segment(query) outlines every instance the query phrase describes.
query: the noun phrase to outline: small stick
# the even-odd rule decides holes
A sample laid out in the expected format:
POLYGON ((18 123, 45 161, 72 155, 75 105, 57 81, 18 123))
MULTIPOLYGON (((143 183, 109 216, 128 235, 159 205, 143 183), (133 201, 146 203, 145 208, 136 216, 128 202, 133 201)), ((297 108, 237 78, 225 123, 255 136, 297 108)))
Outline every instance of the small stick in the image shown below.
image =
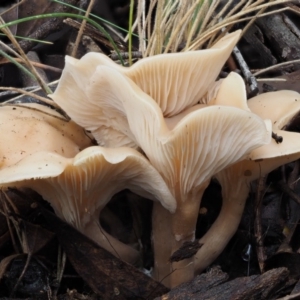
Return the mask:
POLYGON ((257 193, 256 191, 255 204, 255 210, 254 229, 254 233, 256 240, 256 248, 259 266, 261 273, 264 273, 265 263, 266 258, 264 250, 264 246, 262 229, 261 216, 262 204, 263 196, 265 189, 265 184, 267 176, 263 176, 258 180, 257 193))
MULTIPOLYGON (((58 73, 62 73, 62 69, 58 68, 48 65, 43 64, 38 62, 35 62, 31 60, 29 60, 32 65, 36 67, 50 71, 52 71, 58 73)), ((3 57, 0 61, 0 65, 4 64, 11 63, 8 59, 4 58, 3 57)), ((19 58, 15 58, 13 59, 22 64, 25 64, 23 60, 19 58)))
MULTIPOLYGON (((143 55, 141 51, 134 51, 130 54, 132 54, 132 58, 135 59, 139 59, 143 57, 143 55)), ((129 57, 129 53, 127 52, 120 52, 121 57, 124 59, 128 59, 129 57)), ((118 60, 119 58, 117 54, 116 53, 112 53, 110 57, 111 57, 112 60, 118 60)))
POLYGON ((294 64, 298 64, 300 63, 300 59, 296 59, 296 60, 289 61, 277 64, 258 71, 253 74, 255 76, 257 76, 272 70, 275 70, 281 67, 286 66, 292 66, 294 64))
POLYGON ((250 70, 241 53, 237 47, 234 47, 233 52, 234 55, 240 67, 242 73, 245 78, 247 83, 249 86, 249 96, 252 97, 258 94, 258 87, 256 79, 250 70))
POLYGON ((293 200, 298 204, 300 204, 300 198, 287 184, 283 181, 279 181, 278 183, 281 190, 286 194, 293 200))
POLYGON ((300 293, 296 293, 296 294, 286 296, 282 298, 278 298, 275 300, 296 300, 300 299, 300 293))
MULTIPOLYGON (((88 20, 84 19, 81 24, 79 31, 77 35, 73 50, 72 51, 71 55, 72 57, 76 57, 77 50, 83 34, 85 26, 86 26, 87 21, 88 20)), ((90 2, 85 14, 85 17, 88 17, 94 5, 95 1, 96 0, 90 0, 90 2)))

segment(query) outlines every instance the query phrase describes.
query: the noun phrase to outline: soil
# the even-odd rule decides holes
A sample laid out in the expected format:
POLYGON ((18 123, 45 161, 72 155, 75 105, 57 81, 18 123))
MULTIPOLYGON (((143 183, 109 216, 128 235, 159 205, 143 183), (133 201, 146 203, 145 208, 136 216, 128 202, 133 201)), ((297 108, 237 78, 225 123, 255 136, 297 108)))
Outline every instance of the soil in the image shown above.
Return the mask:
MULTIPOLYGON (((170 291, 165 287, 138 270, 140 266, 149 270, 153 265, 153 254, 151 250, 151 202, 125 190, 114 196, 107 208, 107 214, 119 220, 120 226, 113 227, 109 217, 101 220, 103 227, 126 243, 142 243, 143 259, 137 266, 129 266, 97 246, 93 242, 53 215, 51 207, 37 194, 27 190, 10 190, 5 196, 1 191, 0 212, 0 299, 189 299, 300 299, 300 231, 299 162, 297 161, 272 172, 265 180, 252 185, 242 220, 237 232, 223 252, 210 268, 190 282, 170 291), (257 219, 261 230, 256 230, 257 219), (259 190, 264 192, 259 199, 259 190), (293 179, 294 185, 288 184, 293 179)), ((244 75, 250 97, 263 92, 288 89, 300 92, 300 4, 291 4, 294 11, 288 11, 256 20, 237 45, 241 56, 233 54, 220 75, 225 76, 232 70, 244 75), (255 77, 255 73, 274 65, 293 60, 299 61, 278 67, 255 77)), ((13 25, 10 30, 16 35, 51 41, 51 44, 40 44, 32 40, 20 40, 20 45, 30 60, 35 62, 40 76, 48 83, 58 79, 63 69, 65 54, 71 54, 78 33, 79 21, 54 17, 13 25)), ((219 212, 222 204, 221 189, 216 181, 212 180, 204 195, 197 225, 197 238, 201 237, 213 223, 219 212)), ((29 0, 1 16, 7 22, 33 15, 52 12, 74 12, 64 5, 45 0, 29 0)), ((123 28, 128 28, 129 0, 97 0, 91 12, 123 28)), ((0 87, 15 87, 31 90, 37 85, 34 80, 2 56, 0 60, 0 87)), ((85 30, 76 55, 77 59, 89 51, 101 51, 110 56, 113 47, 106 38, 89 25, 85 30)), ((0 92, 0 102, 6 101, 19 94, 14 91, 0 92)), ((299 118, 295 118, 286 130, 300 132, 299 118)), ((89 1, 70 0, 65 2, 86 9, 89 1)), ((125 54, 128 47, 111 31, 111 35, 125 54)), ((15 3, 9 0, 0 2, 0 11, 5 11, 15 3)), ((2 43, 10 45, 11 41, 6 37, 1 37, 2 43)), ((23 96, 21 101, 34 101, 30 96, 23 96)), ((234 28, 243 28, 246 24, 240 23, 234 28)), ((8 52, 0 44, 0 51, 8 52)))

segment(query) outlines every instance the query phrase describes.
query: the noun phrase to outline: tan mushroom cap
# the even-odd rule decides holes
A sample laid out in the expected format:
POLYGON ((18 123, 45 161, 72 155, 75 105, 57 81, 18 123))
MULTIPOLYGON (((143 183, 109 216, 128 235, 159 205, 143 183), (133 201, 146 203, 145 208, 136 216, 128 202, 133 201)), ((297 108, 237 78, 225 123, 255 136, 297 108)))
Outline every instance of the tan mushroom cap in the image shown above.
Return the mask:
MULTIPOLYGON (((226 36, 215 44, 211 49, 180 53, 164 54, 146 58, 139 61, 128 69, 116 64, 106 56, 98 53, 89 53, 78 61, 70 57, 66 57, 66 65, 58 86, 51 98, 68 113, 73 120, 86 129, 91 131, 101 145, 113 146, 112 139, 107 137, 109 130, 113 130, 115 136, 119 136, 115 146, 120 146, 124 143, 129 146, 133 147, 135 143, 130 140, 122 140, 116 130, 114 122, 118 120, 124 123, 124 116, 108 114, 106 109, 102 106, 106 99, 101 99, 97 95, 97 89, 106 90, 105 86, 98 86, 94 75, 98 66, 106 66, 114 69, 131 79, 146 93, 158 103, 165 117, 172 117, 201 101, 201 97, 206 94, 212 83, 214 82, 240 36, 241 31, 237 31, 226 36), (104 127, 107 131, 104 136, 104 127)), ((103 92, 102 97, 111 97, 103 92)), ((117 87, 118 82, 112 79, 117 87)))
POLYGON ((249 108, 255 113, 263 118, 268 116, 272 123, 272 131, 278 135, 283 137, 283 143, 277 143, 273 138, 269 145, 258 148, 250 154, 249 159, 253 160, 257 160, 293 154, 299 151, 300 141, 297 134, 283 130, 294 117, 300 113, 300 94, 293 91, 284 90, 280 91, 272 92, 262 94, 253 98, 248 101, 249 108))
POLYGON ((300 111, 300 94, 294 91, 286 90, 280 90, 282 91, 271 92, 265 93, 248 100, 248 105, 251 111, 263 118, 269 117, 272 121, 273 130, 280 129, 284 129, 283 127, 287 125, 290 120, 300 111))
MULTIPOLYGON (((248 106, 245 85, 243 79, 240 75, 232 71, 225 79, 221 80, 219 84, 214 87, 217 90, 215 98, 208 100, 208 105, 219 105, 230 106, 240 108, 247 111, 250 111, 248 106)), ((267 117, 262 119, 268 119, 267 117)))
POLYGON ((151 165, 145 157, 132 148, 104 148, 96 146, 87 148, 72 158, 66 158, 58 154, 47 152, 37 152, 26 157, 15 164, 0 171, 0 187, 30 187, 42 195, 44 199, 51 203, 57 215, 72 225, 98 243, 103 247, 114 254, 115 250, 120 251, 119 255, 126 261, 131 262, 137 259, 137 252, 113 238, 103 231, 99 223, 99 214, 115 193, 127 188, 136 193, 152 200, 160 201, 165 208, 173 212, 176 207, 176 202, 159 173, 151 165))
POLYGON ((51 109, 42 105, 36 104, 27 104, 23 106, 16 105, 8 106, 0 106, 0 126, 1 130, 0 165, 0 169, 15 163, 29 154, 39 151, 50 151, 68 157, 72 157, 77 154, 80 150, 91 145, 91 139, 85 134, 84 130, 72 121, 68 122, 57 113, 51 109))
POLYGON ((216 79, 225 63, 239 39, 241 34, 240 29, 225 36, 209 49, 187 52, 166 54, 158 55, 141 60, 130 68, 124 74, 134 81, 141 89, 155 100, 162 111, 164 117, 170 117, 174 116, 197 103, 205 94, 210 86, 216 79))

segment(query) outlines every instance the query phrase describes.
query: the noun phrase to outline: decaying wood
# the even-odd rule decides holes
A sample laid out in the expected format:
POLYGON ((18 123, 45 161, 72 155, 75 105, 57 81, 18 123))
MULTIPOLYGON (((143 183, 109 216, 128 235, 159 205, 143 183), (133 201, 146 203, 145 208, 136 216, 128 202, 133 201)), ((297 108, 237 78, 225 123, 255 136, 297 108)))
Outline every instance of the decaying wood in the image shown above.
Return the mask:
MULTIPOLYGON (((25 53, 31 50, 37 43, 35 40, 42 40, 49 36, 50 34, 54 33, 58 33, 61 35, 64 33, 63 28, 64 24, 63 23, 63 18, 54 17, 52 18, 45 19, 45 22, 40 26, 29 36, 32 39, 28 39, 19 41, 19 44, 25 53)), ((69 13, 74 11, 73 9, 68 6, 64 5, 60 5, 56 10, 55 12, 58 13, 69 13)), ((78 6, 79 2, 79 0, 67 0, 66 3, 74 6, 78 6)), ((7 50, 6 49, 2 49, 3 47, 0 48, 5 52, 7 52, 7 50)), ((14 49, 13 45, 9 45, 10 47, 14 49)), ((58 38, 59 34, 57 37, 58 38)))
POLYGON ((43 210, 43 214, 54 232, 56 233, 61 246, 63 247, 69 260, 77 272, 93 290, 96 294, 104 299, 134 299, 139 300, 148 299, 152 299, 169 291, 165 286, 143 273, 133 266, 126 263, 117 258, 107 251, 99 246, 82 234, 50 212, 43 210))
POLYGON ((206 300, 214 300, 255 300, 272 299, 276 298, 276 292, 280 290, 284 286, 288 279, 289 273, 286 268, 277 268, 269 271, 261 275, 255 275, 247 277, 240 277, 228 282, 223 283, 227 278, 226 273, 209 273, 198 276, 191 282, 184 284, 179 287, 172 290, 167 294, 154 300, 206 300))
POLYGON ((264 43, 264 38, 262 33, 258 26, 254 24, 254 25, 249 28, 245 33, 242 39, 242 45, 241 50, 249 64, 252 68, 256 68, 258 66, 264 68, 269 67, 267 66, 275 65, 277 62, 276 58, 272 54, 270 50, 264 43))
POLYGON ((291 22, 286 21, 290 19, 284 14, 274 14, 276 15, 271 15, 265 18, 258 19, 257 22, 258 25, 264 33, 267 41, 271 46, 272 44, 272 49, 278 57, 280 57, 282 61, 287 61, 296 59, 300 59, 300 40, 298 36, 293 31, 290 25, 291 22))

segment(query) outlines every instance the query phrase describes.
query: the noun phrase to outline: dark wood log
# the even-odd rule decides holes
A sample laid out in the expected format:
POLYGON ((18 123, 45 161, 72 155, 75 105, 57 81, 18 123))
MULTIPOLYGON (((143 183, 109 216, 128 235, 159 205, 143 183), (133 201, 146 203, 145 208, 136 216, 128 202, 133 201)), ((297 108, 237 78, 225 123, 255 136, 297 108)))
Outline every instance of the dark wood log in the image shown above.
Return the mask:
POLYGON ((272 49, 278 58, 282 61, 288 61, 298 59, 300 58, 300 40, 298 36, 294 31, 290 24, 288 16, 284 14, 274 14, 276 15, 271 15, 264 18, 258 19, 256 22, 264 34, 268 44, 272 46, 272 49))
POLYGON ((225 283, 224 282, 227 278, 227 274, 220 272, 211 272, 198 276, 192 281, 173 289, 167 294, 154 300, 221 300, 255 300, 272 299, 276 298, 276 292, 282 288, 288 280, 289 272, 286 268, 277 268, 269 271, 261 275, 255 275, 247 277, 240 277, 225 283))
POLYGON ((135 300, 152 299, 167 292, 168 288, 145 274, 133 266, 122 261, 101 247, 53 214, 44 209, 41 211, 52 229, 56 234, 61 245, 65 251, 69 260, 77 272, 101 299, 116 299, 125 300, 130 299, 135 300))

